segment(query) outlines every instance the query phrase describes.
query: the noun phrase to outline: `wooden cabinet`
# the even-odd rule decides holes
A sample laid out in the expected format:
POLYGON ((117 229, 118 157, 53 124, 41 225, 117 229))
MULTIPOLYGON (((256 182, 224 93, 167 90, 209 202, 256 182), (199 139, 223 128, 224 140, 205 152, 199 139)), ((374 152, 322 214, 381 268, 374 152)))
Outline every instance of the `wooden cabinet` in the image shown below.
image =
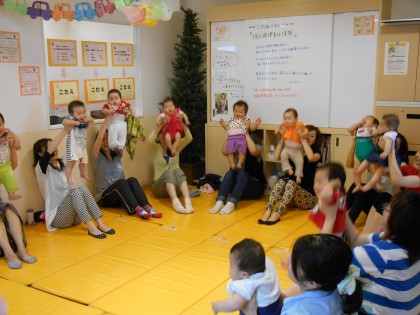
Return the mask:
POLYGON ((400 25, 398 26, 382 26, 380 32, 378 40, 377 78, 377 101, 398 101, 407 102, 420 101, 420 84, 419 49, 420 25, 400 25), (385 50, 386 43, 405 42, 409 43, 408 60, 408 69, 406 75, 384 75, 386 51, 385 50))

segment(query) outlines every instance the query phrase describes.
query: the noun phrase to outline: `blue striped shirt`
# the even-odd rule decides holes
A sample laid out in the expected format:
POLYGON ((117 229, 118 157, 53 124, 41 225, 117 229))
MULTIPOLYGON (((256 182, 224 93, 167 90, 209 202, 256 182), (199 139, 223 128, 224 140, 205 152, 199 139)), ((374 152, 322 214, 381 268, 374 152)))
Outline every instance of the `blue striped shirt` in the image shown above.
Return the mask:
POLYGON ((394 315, 403 314, 420 314, 420 260, 412 265, 409 264, 407 251, 399 245, 387 240, 381 240, 381 234, 371 234, 371 244, 357 247, 353 249, 353 264, 361 269, 360 277, 364 280, 362 311, 368 314, 394 315))

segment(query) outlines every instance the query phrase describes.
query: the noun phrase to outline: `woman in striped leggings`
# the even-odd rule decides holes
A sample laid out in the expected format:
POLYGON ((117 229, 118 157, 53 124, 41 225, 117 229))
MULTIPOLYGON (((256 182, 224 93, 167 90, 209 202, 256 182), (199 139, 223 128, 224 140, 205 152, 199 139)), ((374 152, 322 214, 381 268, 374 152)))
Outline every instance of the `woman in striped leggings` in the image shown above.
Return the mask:
POLYGON ((86 224, 89 235, 95 238, 102 239, 106 237, 106 234, 115 234, 115 230, 110 228, 105 225, 101 218, 102 214, 89 190, 85 187, 74 188, 70 188, 67 183, 64 163, 58 157, 58 152, 57 147, 70 130, 70 127, 65 127, 54 140, 44 138, 37 141, 33 146, 35 171, 40 190, 45 202, 45 220, 48 231, 53 231, 59 228, 66 228, 82 222, 86 224), (93 222, 92 217, 96 221, 97 225, 93 222))
POLYGON ((295 180, 285 180, 282 178, 278 179, 271 191, 265 213, 262 218, 258 220, 258 224, 272 225, 278 223, 280 220, 280 216, 285 210, 287 206, 292 207, 296 207, 303 210, 307 210, 311 209, 316 205, 317 201, 313 188, 315 174, 318 163, 321 157, 320 150, 320 132, 318 128, 308 124, 308 133, 305 135, 302 134, 302 143, 305 155, 304 160, 304 167, 301 185, 296 184, 295 180), (278 208, 273 212, 275 206, 278 201, 280 201, 278 208))

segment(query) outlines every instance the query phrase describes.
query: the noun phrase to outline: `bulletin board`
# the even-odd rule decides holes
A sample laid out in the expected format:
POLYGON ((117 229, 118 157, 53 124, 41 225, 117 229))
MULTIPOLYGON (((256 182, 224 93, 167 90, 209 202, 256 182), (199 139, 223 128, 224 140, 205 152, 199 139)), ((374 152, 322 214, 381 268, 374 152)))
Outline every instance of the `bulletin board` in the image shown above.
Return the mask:
MULTIPOLYGON (((134 107, 137 116, 143 115, 142 102, 138 99, 142 96, 135 91, 140 87, 136 84, 139 71, 135 53, 137 31, 133 27, 126 25, 117 25, 84 21, 76 23, 44 23, 44 39, 47 47, 52 47, 51 42, 65 46, 67 52, 66 56, 58 58, 47 57, 47 64, 46 73, 48 105, 50 128, 61 127, 62 118, 68 115, 67 103, 52 88, 51 82, 70 81, 78 86, 78 99, 84 102, 89 116, 92 111, 102 110, 103 105, 107 103, 107 93, 113 86, 116 78, 132 84, 125 84, 126 91, 121 91, 123 95, 127 95, 130 102, 134 107), (114 66, 112 49, 118 43, 118 57, 127 57, 120 59, 122 64, 114 66), (66 63, 70 55, 74 56, 75 63, 66 63), (50 66, 49 60, 65 60, 65 62, 56 62, 50 66), (124 54, 125 50, 129 50, 129 55, 124 54), (57 104, 57 95, 60 100, 57 104)), ((46 56, 50 55, 47 51, 46 56)))
POLYGON ((222 118, 226 120, 232 116, 232 106, 237 100, 244 99, 250 104, 248 115, 253 119, 260 117, 264 124, 280 124, 284 110, 290 107, 297 109, 301 121, 323 127, 345 127, 359 120, 366 113, 373 113, 376 63, 377 25, 368 26, 360 25, 360 21, 378 21, 378 11, 362 11, 360 12, 319 14, 212 22, 210 36, 211 47, 210 120, 218 121, 222 118), (355 34, 356 25, 361 31, 355 34))

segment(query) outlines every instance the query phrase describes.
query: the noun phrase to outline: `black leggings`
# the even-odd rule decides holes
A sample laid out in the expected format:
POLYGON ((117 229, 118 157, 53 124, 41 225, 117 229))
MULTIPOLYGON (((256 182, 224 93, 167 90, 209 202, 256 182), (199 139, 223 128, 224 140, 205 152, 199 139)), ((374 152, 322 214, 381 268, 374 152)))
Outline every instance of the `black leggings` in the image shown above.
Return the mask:
POLYGON ((130 215, 136 213, 135 208, 140 205, 142 207, 150 204, 137 179, 133 177, 126 179, 121 179, 117 181, 106 189, 102 194, 102 196, 98 203, 102 206, 107 207, 118 207, 122 205, 123 207, 130 215))
POLYGON ((355 186, 356 185, 352 184, 349 189, 347 193, 347 202, 348 214, 353 223, 356 221, 362 211, 368 214, 372 206, 375 208, 378 213, 382 214, 383 209, 385 205, 389 203, 392 197, 389 193, 385 192, 379 192, 373 189, 366 192, 359 191, 354 194, 352 192, 355 186))

